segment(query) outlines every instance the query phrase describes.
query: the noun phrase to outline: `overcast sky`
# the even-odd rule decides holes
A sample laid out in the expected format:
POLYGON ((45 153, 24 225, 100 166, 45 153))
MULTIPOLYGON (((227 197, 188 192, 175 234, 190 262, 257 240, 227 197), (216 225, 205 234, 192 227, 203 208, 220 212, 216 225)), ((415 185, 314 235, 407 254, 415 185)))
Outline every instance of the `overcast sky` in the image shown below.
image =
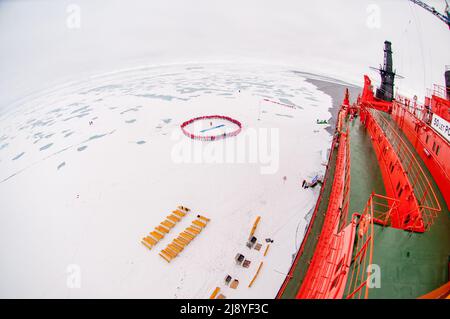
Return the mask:
MULTIPOLYGON (((362 76, 364 72, 379 78, 367 68, 382 63, 383 40, 392 40, 395 68, 406 79, 396 82, 405 93, 416 92, 420 95, 434 82, 443 85, 445 64, 450 65, 450 30, 432 14, 406 0, 320 0, 115 0, 66 1, 62 0, 0 0, 0 109, 29 93, 71 80, 81 80, 89 75, 142 65, 166 63, 236 61, 289 65, 294 68, 333 76, 362 85, 362 76), (80 19, 77 25, 78 9, 80 19)), ((427 1, 443 13, 444 0, 427 1)))

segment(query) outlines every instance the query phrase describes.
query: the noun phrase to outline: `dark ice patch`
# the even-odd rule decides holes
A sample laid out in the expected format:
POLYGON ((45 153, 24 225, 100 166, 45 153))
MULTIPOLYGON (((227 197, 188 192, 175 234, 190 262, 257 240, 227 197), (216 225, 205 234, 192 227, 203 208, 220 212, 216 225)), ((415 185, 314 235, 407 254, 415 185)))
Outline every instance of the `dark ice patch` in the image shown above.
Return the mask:
POLYGON ((42 151, 46 149, 47 149, 53 145, 53 143, 48 143, 50 144, 47 144, 41 147, 39 150, 42 151))
POLYGON ((286 98, 279 98, 279 101, 285 104, 292 105, 290 106, 295 106, 295 104, 293 102, 286 98))
POLYGON ((133 96, 140 97, 151 98, 156 99, 160 99, 168 101, 172 101, 174 99, 186 101, 189 99, 183 98, 179 98, 174 96, 166 95, 148 94, 138 94, 133 96))
POLYGON ((48 112, 47 114, 53 113, 57 113, 61 111, 63 111, 63 109, 61 108, 58 108, 54 109, 48 112))
POLYGON ((82 107, 75 110, 71 112, 71 114, 80 113, 86 111, 90 111, 93 109, 89 109, 89 108, 88 104, 87 106, 82 107))
POLYGON ((63 119, 63 121, 67 121, 72 119, 75 118, 81 118, 86 116, 90 114, 89 112, 85 113, 80 113, 79 115, 73 116, 63 119))
POLYGON ((293 118, 293 116, 291 115, 284 114, 280 114, 276 113, 275 115, 282 117, 293 118))
POLYGON ((84 94, 92 92, 99 92, 118 89, 123 88, 123 87, 124 86, 115 84, 117 85, 110 84, 112 85, 106 85, 102 86, 87 90, 87 91, 81 93, 84 94))
POLYGON ((26 153, 24 152, 21 153, 17 155, 13 158, 12 159, 13 161, 18 159, 24 155, 26 153))
POLYGON ((135 112, 139 111, 139 108, 135 107, 131 108, 129 108, 119 113, 122 115, 129 112, 135 112))
POLYGON ((32 123, 31 126, 32 124, 32 129, 36 128, 34 127, 45 126, 49 126, 53 124, 54 122, 54 120, 50 119, 51 120, 43 121, 39 120, 35 122, 32 123))
POLYGON ((109 134, 107 133, 103 134, 100 134, 94 135, 90 137, 89 138, 86 142, 89 141, 101 138, 109 134))

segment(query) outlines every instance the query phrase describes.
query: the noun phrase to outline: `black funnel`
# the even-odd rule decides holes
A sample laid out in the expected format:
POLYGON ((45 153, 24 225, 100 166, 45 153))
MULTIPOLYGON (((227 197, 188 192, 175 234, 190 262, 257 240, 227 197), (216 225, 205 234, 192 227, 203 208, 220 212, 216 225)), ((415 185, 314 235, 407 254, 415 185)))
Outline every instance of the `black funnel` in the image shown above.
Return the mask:
POLYGON ((384 63, 382 68, 380 68, 381 81, 381 85, 376 91, 376 97, 383 100, 388 101, 392 101, 394 96, 393 97, 394 91, 394 83, 395 73, 393 70, 393 62, 392 57, 391 42, 385 40, 384 55, 384 63))
POLYGON ((446 91, 447 99, 450 100, 450 66, 447 66, 447 70, 445 72, 445 79, 446 91))

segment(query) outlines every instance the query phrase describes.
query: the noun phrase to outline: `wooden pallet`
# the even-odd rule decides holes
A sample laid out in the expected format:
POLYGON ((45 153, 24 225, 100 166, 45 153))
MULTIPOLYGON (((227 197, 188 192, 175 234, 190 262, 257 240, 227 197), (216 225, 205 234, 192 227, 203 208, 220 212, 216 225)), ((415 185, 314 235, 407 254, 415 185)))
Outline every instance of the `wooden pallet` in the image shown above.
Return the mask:
MULTIPOLYGON (((160 256, 169 262, 184 250, 189 243, 193 240, 201 233, 202 229, 206 226, 210 219, 199 215, 198 219, 194 220, 190 226, 180 233, 178 237, 172 240, 172 242, 167 245, 165 249, 161 250, 160 256)), ((170 215, 167 219, 174 219, 178 218, 178 216, 170 215)))
MULTIPOLYGON (((165 235, 169 233, 170 231, 190 210, 184 207, 180 206, 184 209, 178 209, 173 211, 173 214, 169 215, 165 220, 160 223, 160 225, 156 226, 154 230, 150 232, 150 235, 145 237, 141 241, 142 244, 149 249, 152 249, 159 241, 163 239, 165 235)), ((169 256, 162 257, 167 260, 169 256)))

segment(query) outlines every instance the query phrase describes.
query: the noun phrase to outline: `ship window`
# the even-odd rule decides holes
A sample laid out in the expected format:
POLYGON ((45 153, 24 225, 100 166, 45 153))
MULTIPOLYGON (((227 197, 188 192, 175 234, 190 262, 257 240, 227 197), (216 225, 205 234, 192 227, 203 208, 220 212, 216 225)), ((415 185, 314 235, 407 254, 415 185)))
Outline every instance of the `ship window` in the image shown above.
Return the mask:
POLYGON ((436 150, 436 155, 440 154, 439 153, 440 147, 441 146, 437 145, 436 150))
POLYGON ((433 142, 433 145, 432 150, 435 151, 436 143, 437 142, 433 142))
POLYGON ((398 196, 399 199, 402 193, 403 189, 404 188, 400 189, 398 196))
POLYGON ((429 138, 429 134, 428 136, 427 134, 425 143, 428 144, 429 138))
POLYGON ((343 256, 337 265, 335 270, 335 274, 339 271, 340 271, 343 265, 344 261, 344 257, 343 256))
POLYGON ((396 187, 397 192, 400 186, 400 182, 399 181, 396 187))
POLYGON ((406 226, 409 222, 410 220, 410 215, 408 214, 404 221, 404 225, 406 226))
POLYGON ((394 166, 391 161, 391 165, 390 172, 392 173, 394 169, 394 166))
POLYGON ((338 275, 337 279, 336 277, 332 284, 331 288, 335 288, 337 285, 340 278, 338 275))

